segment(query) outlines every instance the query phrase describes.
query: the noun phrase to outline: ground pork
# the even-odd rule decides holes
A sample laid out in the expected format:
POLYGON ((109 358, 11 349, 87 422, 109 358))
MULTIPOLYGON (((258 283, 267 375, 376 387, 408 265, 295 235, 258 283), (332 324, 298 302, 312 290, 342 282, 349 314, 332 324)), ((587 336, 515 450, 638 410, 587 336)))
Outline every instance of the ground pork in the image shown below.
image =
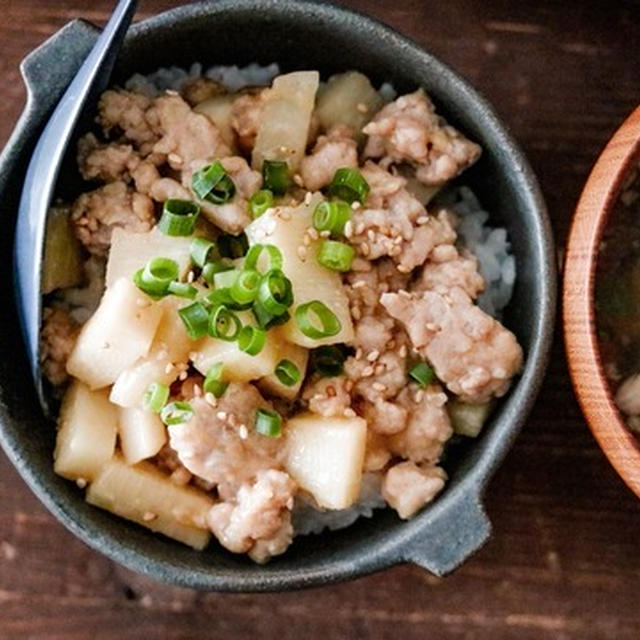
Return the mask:
POLYGON ((430 261, 423 266, 420 276, 411 286, 410 290, 415 293, 430 290, 442 293, 446 293, 456 286, 462 288, 474 300, 485 288, 484 278, 478 273, 478 259, 470 254, 460 255, 454 246, 442 244, 441 248, 447 250, 435 252, 430 261))
POLYGON ((439 385, 433 384, 424 390, 413 384, 404 388, 396 398, 396 405, 403 408, 408 412, 408 418, 404 429, 388 438, 388 447, 393 454, 417 463, 424 462, 436 463, 442 452, 445 442, 452 436, 452 429, 448 413, 445 407, 447 396, 439 385))
POLYGON ((336 377, 313 378, 307 382, 302 393, 302 398, 308 402, 309 409, 313 412, 326 417, 331 417, 344 416, 346 411, 351 407, 350 385, 345 376, 334 376, 336 377))
POLYGON ((154 208, 152 200, 147 196, 131 189, 122 181, 115 181, 96 190, 81 195, 75 202, 72 208, 71 218, 76 236, 91 253, 103 256, 107 254, 110 245, 112 230, 117 227, 133 232, 145 232, 150 230, 155 223, 154 208))
POLYGON ((398 271, 391 260, 385 258, 374 263, 364 260, 354 261, 351 271, 345 274, 345 290, 350 302, 354 322, 358 322, 366 316, 377 315, 383 320, 389 317, 385 310, 379 304, 380 296, 384 293, 406 288, 409 281, 409 276, 398 271))
POLYGON ((231 383, 222 397, 215 402, 215 407, 203 398, 197 396, 190 400, 195 413, 193 418, 187 423, 169 427, 170 445, 176 451, 181 462, 191 473, 216 485, 222 498, 235 495, 240 486, 254 481, 257 473, 262 470, 282 468, 282 448, 278 439, 264 436, 254 431, 255 415, 258 408, 272 409, 270 405, 252 385, 244 383, 231 383))
POLYGON ((40 358, 44 376, 52 385, 57 386, 65 384, 68 380, 68 375, 66 371, 66 362, 75 344, 80 328, 68 312, 58 308, 45 307, 43 313, 43 322, 40 337, 40 358))
POLYGON ((303 158, 300 170, 301 176, 306 189, 313 191, 320 190, 331 182, 337 169, 344 167, 358 168, 358 160, 357 144, 353 137, 352 129, 343 125, 339 125, 330 129, 327 134, 319 137, 311 154, 303 158))
POLYGON ((162 136, 155 144, 153 148, 154 153, 167 154, 167 160, 170 167, 176 170, 180 170, 188 166, 193 160, 229 156, 231 151, 224 141, 216 125, 204 115, 194 112, 186 102, 179 96, 175 94, 166 94, 156 99, 146 116, 155 123, 162 136))
POLYGON ((200 76, 187 81, 181 88, 181 94, 185 101, 192 107, 204 101, 221 94, 225 93, 224 87, 219 83, 209 78, 200 76))
POLYGON ((423 90, 402 96, 381 109, 367 125, 363 128, 363 132, 369 136, 364 153, 365 157, 384 158, 384 163, 399 162, 409 162, 417 166, 416 177, 425 184, 442 184, 455 177, 479 158, 481 151, 480 146, 470 141, 436 114, 434 106, 423 90))
POLYGON ((265 562, 273 556, 283 553, 292 541, 293 529, 291 522, 291 514, 295 484, 286 472, 270 469, 257 472, 254 483, 241 485, 233 501, 219 503, 211 508, 207 518, 208 524, 215 536, 224 547, 235 553, 248 553, 256 562, 265 562))
POLYGON ((397 511, 399 516, 404 519, 410 518, 435 497, 443 489, 446 479, 446 474, 442 468, 436 466, 420 467, 412 462, 402 462, 393 466, 386 472, 382 486, 382 494, 389 505, 397 511))
POLYGON ((77 158, 80 173, 85 180, 99 180, 103 182, 112 182, 118 180, 130 181, 130 170, 138 164, 139 157, 130 144, 100 143, 94 134, 89 133, 79 140, 77 158))
POLYGON ((237 136, 239 146, 245 151, 251 151, 253 148, 261 118, 262 109, 265 95, 264 90, 255 90, 245 92, 238 96, 234 101, 232 107, 231 126, 237 136))
POLYGON ((420 295, 404 292, 382 294, 381 303, 391 315, 405 326, 413 345, 434 368, 437 376, 451 392, 468 402, 482 403, 505 394, 509 387, 512 377, 518 373, 522 365, 522 350, 513 334, 498 322, 475 305, 463 289, 454 286, 447 295, 428 290, 420 295))
POLYGON ((370 260, 374 260, 384 256, 391 256, 401 272, 408 273, 414 268, 423 264, 433 249, 442 244, 452 244, 456 238, 454 229, 446 215, 429 216, 421 203, 404 188, 406 181, 403 177, 390 173, 369 161, 361 171, 370 186, 371 190, 364 207, 353 212, 351 227, 349 238, 361 255, 370 260))
POLYGON ((154 125, 150 120, 147 113, 151 105, 151 99, 142 94, 121 90, 109 90, 102 94, 98 106, 98 121, 107 136, 113 132, 122 135, 144 154, 150 152, 153 145, 159 137, 158 132, 154 125))

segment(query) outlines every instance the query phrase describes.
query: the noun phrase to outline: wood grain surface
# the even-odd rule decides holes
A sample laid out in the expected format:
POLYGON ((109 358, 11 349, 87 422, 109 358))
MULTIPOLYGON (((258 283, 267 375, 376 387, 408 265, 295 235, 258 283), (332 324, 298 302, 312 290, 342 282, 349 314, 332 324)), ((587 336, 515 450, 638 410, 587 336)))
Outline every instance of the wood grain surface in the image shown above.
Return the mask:
MULTIPOLYGON (((623 639, 640 638, 640 609, 636 604, 640 580, 640 503, 615 474, 588 431, 571 390, 559 331, 547 380, 533 414, 489 488, 486 503, 495 531, 488 545, 452 576, 438 580, 417 567, 403 566, 350 583, 296 593, 261 595, 206 594, 156 585, 118 567, 77 541, 41 507, 0 454, 0 638, 262 638, 295 639, 360 638, 623 639)), ((484 92, 523 145, 543 186, 559 247, 564 244, 572 211, 588 174, 603 145, 640 100, 640 6, 635 2, 484 0, 349 0, 347 4, 380 18, 430 49, 484 92)), ((24 102, 17 63, 26 53, 74 16, 103 22, 113 3, 101 0, 0 0, 0 67, 4 81, 0 112, 0 140, 4 143, 24 102)), ((174 6, 177 2, 141 0, 140 18, 174 6)))

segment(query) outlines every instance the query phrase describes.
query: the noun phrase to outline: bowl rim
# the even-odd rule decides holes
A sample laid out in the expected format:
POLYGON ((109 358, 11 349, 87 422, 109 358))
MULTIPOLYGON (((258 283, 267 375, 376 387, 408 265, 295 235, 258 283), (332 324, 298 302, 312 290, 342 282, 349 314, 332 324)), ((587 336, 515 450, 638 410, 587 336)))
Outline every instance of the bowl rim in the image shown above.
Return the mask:
POLYGON ((601 153, 588 178, 577 205, 568 238, 564 272, 563 295, 563 326, 569 373, 579 402, 590 429, 603 452, 622 479, 635 494, 640 497, 640 440, 628 428, 615 404, 613 394, 605 375, 597 336, 595 312, 595 283, 600 240, 617 201, 620 190, 631 166, 640 159, 640 106, 638 106, 616 131, 601 153))
MULTIPOLYGON (((0 441, 23 478, 46 507, 69 529, 85 543, 125 566, 159 580, 183 586, 230 591, 268 591, 305 587, 348 579, 378 570, 399 562, 412 561, 438 573, 452 570, 465 557, 461 552, 469 542, 455 537, 451 543, 460 555, 458 561, 439 571, 414 549, 417 542, 426 540, 425 531, 433 521, 440 524, 468 495, 479 502, 489 479, 506 454, 528 414, 540 389, 550 354, 556 306, 557 273, 553 238, 545 204, 536 178, 519 146, 487 100, 463 78, 419 44, 372 17, 341 6, 318 0, 298 0, 291 2, 276 0, 207 0, 160 13, 135 24, 130 31, 132 37, 143 36, 145 30, 165 27, 177 20, 188 19, 193 11, 213 12, 255 9, 256 5, 268 10, 321 13, 330 20, 341 18, 351 22, 357 20, 375 29, 392 46, 412 49, 434 73, 438 73, 451 84, 452 103, 464 96, 464 103, 475 105, 492 137, 506 157, 503 173, 511 176, 515 186, 522 191, 522 209, 526 211, 533 238, 531 258, 538 266, 536 291, 538 298, 524 371, 502 405, 500 418, 487 436, 481 455, 456 486, 435 502, 423 516, 408 522, 394 534, 374 543, 347 559, 330 559, 304 574, 283 569, 264 575, 241 573, 236 570, 202 568, 190 569, 187 576, 179 571, 168 572, 167 562, 146 556, 111 534, 95 530, 95 526, 78 517, 54 489, 40 479, 21 456, 18 444, 11 442, 4 430, 0 428, 0 441)), ((485 537, 473 547, 467 546, 467 555, 485 541, 485 537)))

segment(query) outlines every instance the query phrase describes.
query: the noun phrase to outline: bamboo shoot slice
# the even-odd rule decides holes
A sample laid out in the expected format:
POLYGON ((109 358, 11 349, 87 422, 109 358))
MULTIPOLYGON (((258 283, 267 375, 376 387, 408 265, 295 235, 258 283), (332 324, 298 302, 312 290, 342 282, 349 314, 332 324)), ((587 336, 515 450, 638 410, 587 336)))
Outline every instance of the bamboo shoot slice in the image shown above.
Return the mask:
POLYGON ((118 431, 120 446, 127 464, 132 465, 157 454, 166 442, 167 438, 165 427, 158 414, 135 407, 129 408, 120 408, 118 431))

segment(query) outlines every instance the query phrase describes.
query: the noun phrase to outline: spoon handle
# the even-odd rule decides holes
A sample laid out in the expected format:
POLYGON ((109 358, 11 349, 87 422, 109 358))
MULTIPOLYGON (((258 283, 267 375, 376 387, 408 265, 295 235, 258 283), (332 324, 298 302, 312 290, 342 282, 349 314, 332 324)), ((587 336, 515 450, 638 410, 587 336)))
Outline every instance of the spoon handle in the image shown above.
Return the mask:
POLYGON ((79 117, 89 98, 97 96, 107 86, 121 43, 134 15, 138 0, 120 0, 93 48, 59 102, 39 139, 27 170, 18 215, 14 258, 16 278, 16 300, 35 386, 43 408, 47 409, 42 384, 39 357, 39 335, 42 313, 41 286, 43 255, 47 214, 53 195, 61 164, 79 117))

